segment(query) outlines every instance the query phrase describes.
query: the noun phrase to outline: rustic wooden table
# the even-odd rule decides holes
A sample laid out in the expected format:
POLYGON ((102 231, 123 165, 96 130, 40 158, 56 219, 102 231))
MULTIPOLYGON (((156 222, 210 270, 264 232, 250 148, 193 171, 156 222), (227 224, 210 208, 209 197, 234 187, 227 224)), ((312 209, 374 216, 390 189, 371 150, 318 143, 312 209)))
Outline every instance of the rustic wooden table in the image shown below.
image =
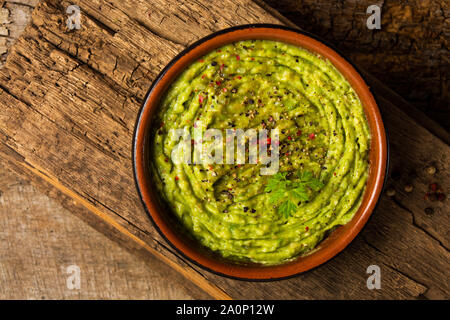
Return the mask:
MULTIPOLYGON (((49 190, 40 191, 6 167, 0 165, 0 299, 204 299, 211 298, 205 292, 171 268, 151 255, 125 249, 84 223, 46 194, 49 190), (72 274, 66 269, 74 265, 80 267, 80 288, 69 289, 66 282, 72 274)), ((38 0, 15 0, 5 2, 2 7, 0 0, 0 34, 8 34, 0 38, 0 68, 6 60, 9 48, 21 34, 31 19, 31 14, 38 0)))
POLYGON ((449 181, 448 158, 450 154, 448 133, 418 112, 367 73, 366 77, 378 100, 390 136, 392 177, 388 184, 397 191, 394 197, 383 196, 367 227, 345 251, 328 263, 312 271, 289 280, 266 283, 237 281, 211 274, 189 263, 172 250, 153 228, 141 206, 134 185, 130 158, 131 140, 136 114, 151 82, 168 61, 190 43, 216 30, 239 24, 258 22, 289 24, 291 23, 269 8, 250 0, 220 1, 195 0, 119 1, 84 0, 80 1, 42 1, 34 11, 31 24, 12 48, 6 64, 0 71, 0 134, 1 138, 0 153, 4 167, 12 170, 100 232, 133 252, 152 253, 215 298, 295 299, 332 298, 448 298, 449 228, 448 200, 432 202, 423 198, 431 182, 437 182, 445 188, 449 181), (67 32, 65 8, 73 4, 79 5, 82 11, 81 30, 67 32), (382 274, 382 290, 368 290, 366 286, 366 268, 373 264, 380 265, 382 274), (438 172, 431 176, 424 168, 433 165, 438 172), (413 184, 412 193, 404 190, 405 184, 413 184))
POLYGON ((151 255, 125 249, 85 224, 57 202, 35 188, 26 181, 1 168, 0 175, 0 299, 206 299, 210 297, 192 283, 151 255), (79 289, 66 286, 72 272, 70 266, 78 266, 80 270, 80 285, 79 289))

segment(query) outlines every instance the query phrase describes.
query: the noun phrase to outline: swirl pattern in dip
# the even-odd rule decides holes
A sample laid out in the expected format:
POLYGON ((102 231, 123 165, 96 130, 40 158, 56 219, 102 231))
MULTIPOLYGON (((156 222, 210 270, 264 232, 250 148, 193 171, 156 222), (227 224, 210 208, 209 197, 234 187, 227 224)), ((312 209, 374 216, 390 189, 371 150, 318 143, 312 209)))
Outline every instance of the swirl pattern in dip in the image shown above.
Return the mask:
POLYGON ((293 45, 267 40, 252 40, 233 43, 209 53, 188 67, 167 90, 156 116, 155 129, 151 139, 151 168, 155 183, 162 197, 187 230, 205 246, 225 257, 238 261, 250 261, 265 264, 277 264, 311 252, 330 230, 351 220, 359 207, 365 187, 369 169, 368 156, 370 144, 370 133, 362 105, 352 87, 330 62, 321 57, 293 45), (194 127, 224 129, 278 129, 280 133, 279 148, 279 170, 289 177, 295 172, 310 172, 324 184, 319 190, 311 192, 309 201, 299 201, 296 210, 288 216, 281 215, 276 205, 270 201, 270 194, 265 189, 271 176, 260 174, 260 164, 175 164, 170 156, 178 141, 170 133, 170 129, 186 128, 192 131, 194 127))

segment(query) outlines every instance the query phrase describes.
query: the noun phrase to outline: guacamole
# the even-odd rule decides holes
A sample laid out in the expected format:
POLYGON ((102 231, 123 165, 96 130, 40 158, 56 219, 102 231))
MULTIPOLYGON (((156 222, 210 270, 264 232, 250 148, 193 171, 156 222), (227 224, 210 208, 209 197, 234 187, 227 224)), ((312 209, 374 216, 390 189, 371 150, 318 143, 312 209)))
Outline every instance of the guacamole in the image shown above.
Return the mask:
MULTIPOLYGON (((154 183, 161 196, 188 232, 206 247, 233 261, 248 261, 265 264, 278 264, 311 252, 332 229, 350 221, 360 206, 369 170, 368 156, 370 144, 370 132, 361 103, 352 87, 331 63, 322 57, 301 48, 284 43, 266 40, 250 40, 230 44, 209 53, 186 68, 168 89, 155 116, 154 129, 151 138, 151 169, 154 183), (279 160, 278 179, 294 183, 304 176, 315 181, 314 188, 306 183, 302 188, 303 196, 291 196, 291 190, 274 187, 274 176, 261 174, 262 163, 203 163, 192 161, 177 164, 172 158, 172 151, 181 139, 173 135, 171 129, 185 128, 191 134, 195 128, 220 130, 253 129, 277 130, 279 134, 277 145, 279 160), (290 207, 286 214, 281 203, 273 200, 274 191, 290 200, 290 207)), ((190 141, 193 146, 202 141, 193 135, 190 141)), ((269 136, 266 143, 270 146, 274 143, 269 136)))

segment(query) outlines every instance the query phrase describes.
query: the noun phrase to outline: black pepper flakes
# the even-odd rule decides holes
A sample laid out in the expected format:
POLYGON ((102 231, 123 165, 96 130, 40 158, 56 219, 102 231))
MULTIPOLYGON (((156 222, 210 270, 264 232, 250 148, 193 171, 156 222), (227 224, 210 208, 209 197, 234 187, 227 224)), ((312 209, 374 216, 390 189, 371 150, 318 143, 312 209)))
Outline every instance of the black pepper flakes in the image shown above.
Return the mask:
POLYGON ((426 209, 424 210, 426 215, 428 216, 432 216, 434 213, 434 209, 430 207, 426 207, 428 208, 424 208, 426 209))

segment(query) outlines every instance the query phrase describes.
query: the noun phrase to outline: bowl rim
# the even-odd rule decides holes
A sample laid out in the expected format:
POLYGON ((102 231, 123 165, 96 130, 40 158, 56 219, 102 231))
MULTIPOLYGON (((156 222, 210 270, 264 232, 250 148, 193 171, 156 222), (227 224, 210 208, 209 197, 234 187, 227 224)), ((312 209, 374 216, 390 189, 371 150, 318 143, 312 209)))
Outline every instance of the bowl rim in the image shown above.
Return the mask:
MULTIPOLYGON (((320 38, 306 31, 282 25, 261 23, 255 23, 236 26, 220 30, 202 38, 188 46, 173 58, 156 77, 146 94, 142 105, 139 109, 134 129, 132 147, 132 161, 134 178, 139 197, 150 220, 157 231, 181 256, 197 266, 214 274, 238 280, 253 281, 273 281, 291 278, 311 270, 334 258, 346 248, 363 229, 378 203, 387 178, 389 145, 386 131, 377 102, 360 71, 337 49, 320 38), (332 63, 346 79, 355 91, 360 99, 367 117, 369 110, 374 122, 370 126, 372 137, 370 153, 373 159, 373 152, 377 151, 376 168, 374 177, 375 181, 370 193, 367 185, 362 203, 352 219, 338 230, 352 223, 352 228, 342 234, 336 239, 330 239, 330 244, 325 247, 326 251, 319 247, 334 234, 336 230, 329 235, 308 255, 294 259, 294 261, 272 266, 265 266, 261 265, 249 267, 231 262, 219 261, 183 243, 166 224, 162 219, 160 213, 153 202, 151 193, 147 188, 144 171, 144 149, 146 140, 145 132, 148 128, 142 124, 150 117, 152 95, 156 87, 160 86, 157 96, 162 94, 174 80, 180 71, 166 77, 173 66, 189 53, 203 46, 203 52, 190 59, 181 70, 203 55, 227 43, 239 41, 239 39, 229 39, 217 46, 208 46, 209 41, 237 32, 246 39, 258 39, 259 37, 251 37, 252 33, 271 31, 282 33, 288 38, 287 32, 292 36, 305 37, 304 41, 309 41, 320 46, 339 62, 339 67, 332 63), (301 268, 302 260, 315 255, 322 251, 322 253, 306 267, 301 268), (375 127, 378 140, 375 151, 371 150, 374 146, 374 135, 372 126, 375 127), (161 84, 164 80, 166 86, 162 89, 161 84), (363 202, 367 203, 363 209, 363 202)), ((294 44, 314 53, 317 53, 331 61, 330 56, 298 44, 294 44)), ((267 34, 262 39, 279 41, 274 36, 267 34)), ((374 170, 371 162, 369 170, 374 170)))

